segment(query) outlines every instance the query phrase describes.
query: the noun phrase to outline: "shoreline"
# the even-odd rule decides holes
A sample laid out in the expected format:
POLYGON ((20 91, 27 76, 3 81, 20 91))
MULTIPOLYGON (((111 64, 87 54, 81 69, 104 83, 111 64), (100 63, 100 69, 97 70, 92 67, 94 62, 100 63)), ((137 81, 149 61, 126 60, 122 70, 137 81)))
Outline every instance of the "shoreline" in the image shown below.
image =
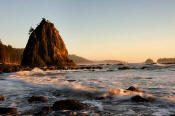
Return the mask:
MULTIPOLYGON (((97 69, 102 70, 100 69, 104 69, 104 66, 115 65, 119 66, 118 67, 118 70, 122 70, 137 69, 148 69, 152 67, 152 66, 165 67, 165 68, 175 64, 169 64, 171 63, 163 64, 152 64, 138 63, 143 66, 137 68, 130 66, 135 64, 130 63, 128 64, 85 64, 81 65, 83 64, 78 64, 77 66, 73 67, 63 67, 55 66, 51 66, 37 67, 39 68, 43 70, 43 71, 52 70, 86 70, 95 71, 97 69)), ((13 64, 0 64, 0 74, 7 73, 22 71, 30 71, 36 67, 32 66, 24 66, 13 64)), ((109 69, 109 70, 106 71, 114 71, 109 69)))
MULTIPOLYGON (((90 70, 99 69, 103 69, 103 68, 102 66, 94 65, 79 65, 75 67, 63 67, 53 66, 41 67, 37 67, 45 71, 48 70, 73 70, 86 69, 90 70)), ((0 64, 0 74, 7 73, 22 71, 30 71, 36 67, 24 66, 19 65, 5 64, 0 64)))

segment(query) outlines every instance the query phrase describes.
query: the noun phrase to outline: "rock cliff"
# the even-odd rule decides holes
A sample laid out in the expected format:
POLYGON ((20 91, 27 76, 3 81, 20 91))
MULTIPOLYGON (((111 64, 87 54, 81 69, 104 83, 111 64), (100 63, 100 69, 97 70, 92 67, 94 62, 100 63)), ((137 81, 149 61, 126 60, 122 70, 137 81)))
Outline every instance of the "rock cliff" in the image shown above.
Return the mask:
POLYGON ((31 34, 30 34, 28 42, 24 50, 23 56, 21 64, 23 66, 35 66, 39 67, 46 66, 57 66, 61 68, 75 66, 75 64, 69 57, 68 52, 64 43, 58 31, 55 27, 53 23, 50 22, 43 18, 43 19, 40 23, 36 28, 37 29, 32 30, 31 34))

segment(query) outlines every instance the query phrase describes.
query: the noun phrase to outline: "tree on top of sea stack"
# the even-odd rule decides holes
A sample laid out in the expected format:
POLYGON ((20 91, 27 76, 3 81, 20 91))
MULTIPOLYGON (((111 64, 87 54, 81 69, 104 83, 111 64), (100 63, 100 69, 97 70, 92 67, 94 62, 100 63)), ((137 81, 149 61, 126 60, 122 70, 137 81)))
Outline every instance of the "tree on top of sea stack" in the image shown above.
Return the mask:
POLYGON ((75 66, 75 64, 69 57, 68 52, 64 43, 58 31, 55 27, 54 24, 43 18, 39 25, 31 32, 28 42, 24 50, 23 56, 21 64, 23 66, 35 66, 39 67, 46 66, 57 66, 61 68, 75 66))

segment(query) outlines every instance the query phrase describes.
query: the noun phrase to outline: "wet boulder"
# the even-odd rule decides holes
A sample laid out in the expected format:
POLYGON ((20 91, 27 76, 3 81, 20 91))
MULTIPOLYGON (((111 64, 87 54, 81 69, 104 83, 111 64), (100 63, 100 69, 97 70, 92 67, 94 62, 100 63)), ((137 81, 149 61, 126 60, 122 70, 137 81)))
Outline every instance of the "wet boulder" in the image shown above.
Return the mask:
POLYGON ((17 72, 23 70, 19 67, 21 66, 14 66, 13 68, 13 72, 17 72))
POLYGON ((108 97, 102 96, 98 97, 96 97, 96 100, 102 100, 108 97))
POLYGON ((50 112, 52 112, 52 108, 49 106, 45 106, 42 108, 41 109, 37 114, 38 115, 46 115, 50 112))
POLYGON ((122 66, 124 67, 120 67, 117 69, 122 70, 129 70, 131 68, 128 66, 122 66))
POLYGON ((73 80, 72 81, 71 79, 66 81, 70 82, 75 82, 77 80, 73 80))
POLYGON ((133 86, 132 86, 127 89, 127 90, 132 91, 138 92, 142 91, 133 86))
POLYGON ((70 99, 66 99, 68 100, 63 100, 57 101, 54 103, 52 108, 54 111, 59 110, 81 110, 87 107, 87 105, 80 102, 76 100, 70 99))
POLYGON ((17 108, 8 108, 0 107, 0 114, 5 114, 3 115, 8 114, 13 114, 13 115, 18 113, 18 112, 17 108))
POLYGON ((5 100, 5 96, 4 96, 0 94, 0 101, 4 101, 5 100))
POLYGON ((144 66, 139 69, 147 69, 149 67, 146 66, 144 66))
POLYGON ((12 67, 4 67, 3 71, 4 73, 8 73, 13 72, 13 71, 12 67))
POLYGON ((143 96, 135 95, 137 96, 133 96, 131 99, 131 101, 136 102, 149 102, 149 100, 145 98, 141 97, 143 96))
POLYGON ((99 66, 97 66, 96 69, 103 69, 103 67, 99 66))
POLYGON ((48 98, 41 96, 33 96, 29 98, 28 101, 29 102, 47 102, 48 100, 48 98))

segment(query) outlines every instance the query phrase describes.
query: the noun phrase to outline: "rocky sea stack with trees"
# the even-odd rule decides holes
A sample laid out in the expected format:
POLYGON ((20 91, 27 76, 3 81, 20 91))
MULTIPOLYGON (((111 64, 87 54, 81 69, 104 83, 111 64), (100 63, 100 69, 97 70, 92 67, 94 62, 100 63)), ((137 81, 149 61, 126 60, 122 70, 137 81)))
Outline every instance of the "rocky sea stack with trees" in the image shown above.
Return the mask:
POLYGON ((35 29, 31 28, 29 31, 30 36, 27 44, 24 50, 23 48, 20 49, 14 48, 10 45, 4 45, 0 40, 0 73, 14 72, 24 70, 30 70, 34 67, 45 67, 51 69, 65 69, 75 67, 76 65, 73 60, 70 59, 69 55, 63 40, 62 39, 58 31, 55 27, 54 24, 44 18, 43 18, 39 25, 35 29))
POLYGON ((23 66, 37 66, 41 67, 46 66, 57 66, 61 68, 70 67, 75 66, 75 64, 69 57, 68 52, 64 43, 58 31, 55 27, 54 24, 43 18, 40 24, 33 30, 32 31, 25 49, 24 48, 23 58, 21 64, 23 66))

